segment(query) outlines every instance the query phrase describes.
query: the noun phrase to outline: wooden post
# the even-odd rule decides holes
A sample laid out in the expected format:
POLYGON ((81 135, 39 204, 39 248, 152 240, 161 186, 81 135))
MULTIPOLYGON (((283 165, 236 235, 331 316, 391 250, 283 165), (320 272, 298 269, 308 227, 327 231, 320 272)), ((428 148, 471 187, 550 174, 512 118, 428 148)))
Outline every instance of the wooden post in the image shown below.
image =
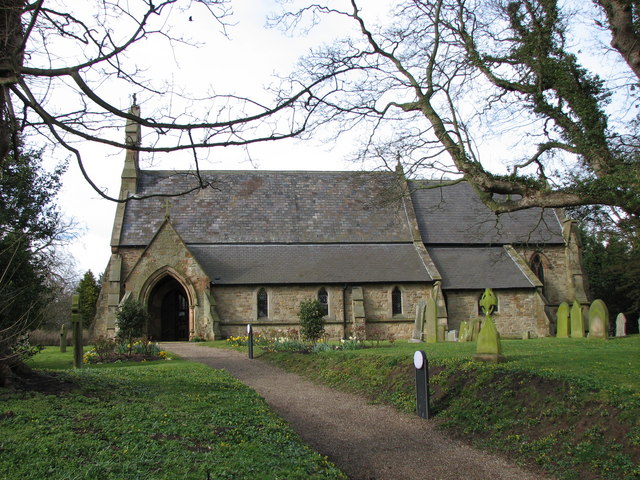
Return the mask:
POLYGON ((75 368, 82 368, 83 360, 82 324, 81 317, 79 310, 79 295, 73 295, 72 306, 72 313, 71 317, 73 337, 74 359, 73 364, 75 368))

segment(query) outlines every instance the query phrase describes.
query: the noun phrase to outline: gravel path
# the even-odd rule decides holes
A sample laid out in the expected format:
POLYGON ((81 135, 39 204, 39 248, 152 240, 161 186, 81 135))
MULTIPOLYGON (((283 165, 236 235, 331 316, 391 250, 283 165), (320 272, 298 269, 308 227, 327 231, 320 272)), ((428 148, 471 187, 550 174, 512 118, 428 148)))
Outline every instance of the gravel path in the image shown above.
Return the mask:
POLYGON ((452 439, 435 428, 434 422, 398 412, 391 407, 368 404, 366 400, 358 396, 337 391, 311 382, 297 375, 289 373, 257 359, 249 360, 246 355, 231 350, 210 348, 191 343, 167 343, 161 347, 189 360, 199 362, 218 369, 224 369, 244 383, 257 391, 280 416, 290 423, 295 431, 318 452, 326 456, 354 480, 374 480, 395 479, 410 480, 479 479, 539 480, 545 478, 540 475, 525 471, 497 456, 480 451, 452 439))

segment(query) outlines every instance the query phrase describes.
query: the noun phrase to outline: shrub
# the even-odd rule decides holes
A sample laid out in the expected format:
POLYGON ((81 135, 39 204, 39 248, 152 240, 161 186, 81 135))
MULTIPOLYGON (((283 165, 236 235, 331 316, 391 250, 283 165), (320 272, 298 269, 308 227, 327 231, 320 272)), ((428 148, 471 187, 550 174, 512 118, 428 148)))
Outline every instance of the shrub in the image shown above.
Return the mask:
POLYGON ((107 337, 101 336, 95 340, 94 345, 94 350, 97 357, 97 361, 102 362, 108 362, 115 353, 116 345, 116 340, 107 337))
POLYGON ((300 320, 302 336, 307 340, 311 341, 314 345, 320 337, 321 338, 325 330, 325 324, 324 315, 320 304, 317 299, 301 301, 298 315, 300 320))
POLYGON ((142 303, 139 301, 129 297, 118 310, 116 317, 116 324, 118 329, 117 338, 129 346, 129 354, 131 354, 131 348, 133 347, 134 339, 138 337, 142 337, 148 320, 148 315, 142 303))

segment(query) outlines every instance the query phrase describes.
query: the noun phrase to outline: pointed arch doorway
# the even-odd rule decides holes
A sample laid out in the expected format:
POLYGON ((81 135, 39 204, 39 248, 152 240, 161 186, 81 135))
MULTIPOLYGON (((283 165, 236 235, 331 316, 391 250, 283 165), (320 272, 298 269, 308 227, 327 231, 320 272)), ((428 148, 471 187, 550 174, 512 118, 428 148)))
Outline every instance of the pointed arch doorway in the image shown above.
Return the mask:
POLYGON ((184 288, 174 277, 167 275, 159 281, 153 288, 149 297, 148 307, 148 311, 150 315, 149 332, 149 336, 160 341, 185 341, 189 340, 189 315, 190 311, 189 306, 188 295, 184 288))

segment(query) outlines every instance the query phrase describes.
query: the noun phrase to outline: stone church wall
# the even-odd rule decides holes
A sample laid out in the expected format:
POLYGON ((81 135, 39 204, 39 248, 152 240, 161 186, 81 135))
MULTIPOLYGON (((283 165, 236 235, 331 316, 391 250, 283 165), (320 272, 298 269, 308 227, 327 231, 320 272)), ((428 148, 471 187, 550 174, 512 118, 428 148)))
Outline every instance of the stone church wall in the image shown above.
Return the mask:
POLYGON ((567 272, 568 266, 564 246, 560 245, 556 246, 548 246, 538 249, 530 247, 516 247, 517 251, 525 260, 529 264, 534 254, 538 253, 542 259, 544 271, 544 294, 550 305, 558 306, 561 302, 569 300, 570 290, 567 280, 567 272))
MULTIPOLYGON (((346 317, 347 335, 351 335, 352 313, 352 303, 351 288, 340 285, 328 285, 234 286, 216 285, 211 289, 221 321, 220 327, 223 337, 244 335, 247 323, 252 323, 256 331, 274 329, 278 330, 299 329, 298 312, 300 303, 304 300, 316 298, 320 288, 324 287, 328 294, 329 300, 326 330, 330 338, 337 339, 343 337, 346 317), (262 287, 266 290, 268 297, 268 317, 258 318, 257 301, 258 292, 262 287)), ((364 304, 368 335, 377 334, 386 336, 392 332, 396 338, 409 338, 413 328, 415 306, 420 299, 426 299, 430 293, 431 285, 407 284, 397 284, 402 292, 403 314, 392 316, 391 293, 396 284, 372 285, 363 284, 364 304)))
MULTIPOLYGON (((534 289, 529 290, 493 290, 498 300, 498 311, 493 317, 497 329, 502 337, 515 337, 520 338, 524 332, 528 332, 533 336, 539 337, 549 335, 549 329, 544 314, 544 305, 541 298, 534 289)), ((482 316, 479 312, 478 303, 483 291, 479 290, 446 291, 447 306, 449 317, 449 330, 459 330, 462 321, 478 318, 482 316)))

